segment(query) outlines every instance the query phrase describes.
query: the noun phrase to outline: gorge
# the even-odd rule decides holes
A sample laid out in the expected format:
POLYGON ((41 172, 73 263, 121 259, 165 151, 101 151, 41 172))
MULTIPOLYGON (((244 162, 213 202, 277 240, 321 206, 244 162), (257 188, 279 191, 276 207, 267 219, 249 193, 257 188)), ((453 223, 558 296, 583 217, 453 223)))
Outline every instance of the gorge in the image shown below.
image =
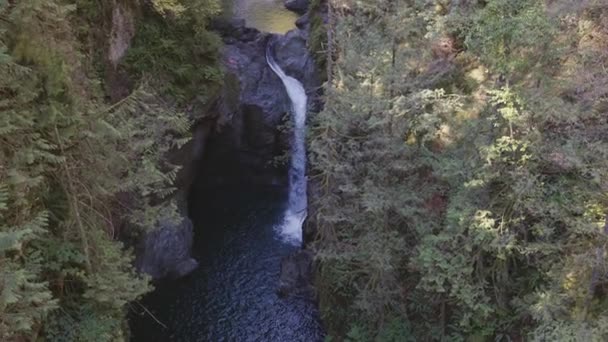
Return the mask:
POLYGON ((215 123, 198 123, 191 153, 194 157, 194 164, 190 171, 192 183, 188 197, 188 216, 192 222, 191 231, 177 248, 145 246, 142 250, 165 256, 169 250, 193 250, 180 265, 191 265, 191 260, 198 260, 198 267, 188 272, 168 272, 181 277, 160 280, 155 291, 146 296, 131 316, 132 340, 137 341, 317 341, 323 339, 323 332, 310 283, 312 257, 308 251, 303 251, 302 225, 306 215, 307 200, 305 134, 306 127, 307 93, 315 93, 317 85, 314 63, 306 48, 307 32, 294 27, 283 35, 286 19, 293 18, 293 13, 275 9, 273 18, 265 12, 264 25, 258 25, 260 18, 250 18, 264 8, 283 5, 262 1, 245 3, 234 2, 236 15, 245 15, 245 19, 224 18, 212 24, 224 39, 223 61, 226 75, 221 97, 213 108, 217 113, 215 123), (251 21, 257 27, 276 32, 266 33, 245 25, 251 21))
POLYGON ((608 341, 608 68, 608 2, 597 0, 379 0, 375 1, 299 0, 0 0, 0 341, 346 341, 350 342, 471 341, 608 341))

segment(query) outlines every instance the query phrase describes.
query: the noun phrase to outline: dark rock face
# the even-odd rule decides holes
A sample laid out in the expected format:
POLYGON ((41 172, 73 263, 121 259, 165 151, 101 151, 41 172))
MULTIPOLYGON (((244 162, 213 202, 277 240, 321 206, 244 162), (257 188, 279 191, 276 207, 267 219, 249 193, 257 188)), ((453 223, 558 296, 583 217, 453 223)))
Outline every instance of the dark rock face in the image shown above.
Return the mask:
POLYGON ((232 29, 234 35, 225 37, 226 45, 223 52, 226 78, 220 105, 220 117, 211 133, 203 159, 202 180, 215 186, 231 183, 245 183, 277 185, 286 185, 285 168, 273 166, 273 159, 287 149, 289 140, 278 128, 290 107, 289 101, 280 81, 266 65, 264 51, 268 36, 255 31, 255 39, 251 40, 252 36, 250 29, 232 29))
POLYGON ((284 5, 287 9, 297 13, 300 14, 304 14, 308 9, 310 0, 284 0, 284 5))
POLYGON ((191 257, 191 253, 193 237, 193 227, 190 219, 184 218, 179 224, 175 225, 168 221, 161 222, 160 227, 145 236, 137 247, 137 257, 135 263, 136 267, 139 271, 150 275, 155 280, 167 277, 179 278, 188 274, 194 270, 198 265, 197 261, 191 257))
POLYGON ((312 252, 306 249, 303 249, 282 259, 279 283, 277 291, 278 295, 282 297, 300 294, 309 294, 313 291, 312 284, 313 259, 314 257, 312 252))
POLYGON ((273 43, 275 58, 287 74, 300 80, 306 88, 315 91, 317 84, 312 58, 308 54, 305 31, 294 30, 283 36, 259 32, 258 30, 246 27, 243 20, 233 19, 231 20, 218 20, 211 26, 222 35, 225 45, 223 52, 225 84, 218 106, 219 118, 207 142, 203 158, 201 181, 204 187, 238 183, 261 185, 273 185, 283 187, 287 185, 287 165, 278 165, 274 162, 277 157, 284 155, 289 148, 291 134, 279 128, 287 121, 291 106, 289 99, 280 80, 267 65, 265 56, 267 43, 273 43))
POLYGON ((273 40, 273 44, 276 61, 287 74, 299 80, 303 85, 306 90, 309 97, 314 94, 319 86, 319 82, 316 76, 315 64, 313 59, 309 54, 307 44, 308 35, 306 31, 297 29, 289 31, 286 35, 273 40))
POLYGON ((307 13, 301 16, 297 19, 295 23, 298 28, 302 30, 308 30, 308 26, 310 23, 310 16, 308 12, 307 13))

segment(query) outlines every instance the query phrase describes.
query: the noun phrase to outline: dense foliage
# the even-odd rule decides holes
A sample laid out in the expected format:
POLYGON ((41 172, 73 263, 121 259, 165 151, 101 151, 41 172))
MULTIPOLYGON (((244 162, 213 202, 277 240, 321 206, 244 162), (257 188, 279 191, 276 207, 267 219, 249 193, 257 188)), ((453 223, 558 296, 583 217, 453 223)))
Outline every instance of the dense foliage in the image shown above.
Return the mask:
MULTIPOLYGON (((324 322, 332 340, 365 341, 493 340, 607 341, 608 241, 608 125, 607 118, 608 6, 602 0, 425 0, 329 1, 328 33, 323 30, 323 16, 317 12, 326 2, 314 0, 310 46, 327 77, 325 109, 312 120, 310 139, 311 179, 317 195, 311 207, 319 236, 314 245, 319 261, 317 282, 324 322)), ((210 101, 222 77, 216 64, 219 39, 204 28, 220 8, 215 0, 163 0, 123 2, 138 15, 132 45, 121 64, 112 67, 103 56, 115 1, 61 0, 0 1, 0 340, 114 341, 127 339, 124 318, 128 305, 150 289, 149 280, 132 269, 132 253, 117 241, 119 236, 155 227, 158 220, 177 216, 172 184, 179 168, 167 162, 164 154, 186 142, 189 122, 181 109, 210 101), (111 104, 107 99, 106 69, 129 74, 132 93, 111 104)))
POLYGON ((185 0, 181 1, 156 1, 153 9, 147 9, 146 13, 136 28, 137 34, 126 58, 127 67, 131 74, 160 76, 163 81, 156 83, 156 88, 181 102, 191 102, 193 98, 197 98, 200 102, 207 103, 215 96, 222 78, 220 70, 217 66, 219 56, 218 51, 221 45, 221 41, 215 33, 206 30, 209 19, 220 13, 219 2, 214 0, 185 0))
MULTIPOLYGON (((136 86, 130 95, 115 103, 107 103, 103 89, 113 85, 104 83, 104 68, 110 67, 96 50, 104 49, 109 17, 114 1, 48 0, 0 1, 0 340, 116 341, 128 338, 124 321, 127 305, 151 289, 149 279, 132 268, 132 253, 116 240, 121 233, 133 234, 154 227, 159 219, 176 216, 176 206, 170 197, 178 167, 167 162, 164 154, 186 142, 190 123, 175 103, 184 103, 184 91, 173 95, 157 86, 164 83, 177 84, 159 63, 168 52, 159 48, 157 43, 150 48, 154 53, 135 66, 147 72, 133 74, 132 81, 136 86)), ((171 53, 180 55, 183 61, 196 53, 197 63, 204 54, 193 50, 199 44, 205 46, 209 64, 200 71, 185 70, 202 89, 210 89, 218 80, 214 57, 217 38, 203 30, 207 20, 218 11, 213 2, 192 0, 150 1, 157 12, 146 9, 148 15, 155 15, 158 25, 168 25, 169 20, 179 21, 180 28, 196 32, 191 41, 170 45, 171 53), (171 10, 171 19, 159 20, 171 10)), ((146 43, 136 34, 137 48, 143 50, 146 43)), ((131 2, 127 5, 136 8, 145 7, 147 2, 131 2)))
POLYGON ((326 85, 326 108, 313 119, 310 140, 311 176, 318 194, 313 206, 319 236, 314 246, 319 256, 318 281, 323 318, 332 340, 365 341, 491 340, 600 341, 608 340, 607 284, 608 201, 608 147, 607 96, 608 6, 602 1, 487 0, 483 1, 381 0, 377 1, 331 1, 336 23, 330 44, 331 83, 326 85))

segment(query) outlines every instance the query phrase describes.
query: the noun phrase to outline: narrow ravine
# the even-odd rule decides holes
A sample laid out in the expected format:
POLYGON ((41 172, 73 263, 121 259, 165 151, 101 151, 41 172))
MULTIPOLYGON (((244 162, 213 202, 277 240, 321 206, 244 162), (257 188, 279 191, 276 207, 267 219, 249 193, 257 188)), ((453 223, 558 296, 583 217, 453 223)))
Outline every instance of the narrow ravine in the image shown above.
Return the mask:
MULTIPOLYGON (((227 69, 239 77, 241 90, 245 89, 234 106, 246 103, 245 110, 239 114, 249 120, 261 113, 263 122, 270 122, 273 114, 279 119, 271 129, 278 131, 281 116, 288 115, 292 122, 291 137, 285 132, 285 149, 289 150, 289 162, 282 175, 287 181, 277 184, 229 184, 229 177, 222 177, 223 183, 209 184, 209 178, 204 173, 196 176, 188 198, 189 216, 194 226, 193 256, 199 263, 199 267, 187 277, 175 280, 166 280, 158 285, 156 290, 134 305, 131 321, 132 341, 297 341, 314 342, 323 340, 324 332, 306 273, 312 259, 302 258, 302 226, 307 214, 306 133, 307 95, 302 82, 284 72, 277 60, 285 67, 285 53, 293 51, 284 46, 294 46, 305 49, 304 41, 300 44, 291 31, 292 36, 269 35, 263 32, 227 46, 227 69), (273 44, 282 39, 292 44, 273 44), (266 105, 268 99, 272 99, 273 106, 266 105), (272 116, 263 110, 274 110, 272 116)), ((222 169, 213 175, 238 173, 250 178, 255 174, 260 180, 266 177, 246 168, 246 162, 242 168, 222 169)), ((300 72, 293 64, 286 63, 289 73, 300 72)), ((243 130, 246 134, 261 133, 257 129, 243 130)), ((306 75, 310 72, 303 68, 301 74, 306 75)), ((244 127, 242 122, 232 127, 244 127)), ((219 166, 208 162, 207 167, 219 166)), ((208 145, 207 154, 213 146, 208 145)), ((256 150, 246 148, 233 150, 256 150)), ((248 155, 236 155, 243 158, 248 155)))

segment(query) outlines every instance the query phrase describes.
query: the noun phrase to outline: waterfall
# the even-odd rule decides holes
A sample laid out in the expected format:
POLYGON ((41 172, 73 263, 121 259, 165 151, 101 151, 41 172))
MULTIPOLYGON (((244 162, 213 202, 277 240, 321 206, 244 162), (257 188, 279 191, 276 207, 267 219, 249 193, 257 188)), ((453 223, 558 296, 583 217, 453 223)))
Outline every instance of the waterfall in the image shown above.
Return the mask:
POLYGON ((291 164, 288 172, 289 180, 289 185, 288 206, 286 210, 283 223, 280 229, 280 233, 285 240, 294 243, 301 243, 302 239, 302 225, 307 214, 307 182, 305 174, 306 170, 306 158, 305 141, 307 101, 307 97, 304 89, 301 83, 297 80, 289 76, 277 65, 272 56, 271 45, 270 42, 267 46, 266 57, 267 63, 274 72, 281 80, 291 101, 294 126, 294 134, 291 146, 291 164))

